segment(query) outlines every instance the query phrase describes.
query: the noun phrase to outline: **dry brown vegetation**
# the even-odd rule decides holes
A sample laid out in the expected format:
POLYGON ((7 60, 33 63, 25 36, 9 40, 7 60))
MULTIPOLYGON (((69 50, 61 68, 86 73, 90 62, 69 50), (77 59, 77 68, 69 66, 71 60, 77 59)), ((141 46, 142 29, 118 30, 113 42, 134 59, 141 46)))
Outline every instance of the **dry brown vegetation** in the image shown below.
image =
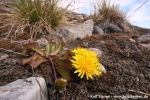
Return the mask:
POLYGON ((120 5, 118 4, 113 4, 112 5, 111 0, 97 0, 95 4, 93 5, 94 7, 94 15, 93 13, 92 17, 96 24, 97 23, 102 22, 107 23, 111 23, 116 25, 121 28, 124 32, 130 32, 131 30, 131 26, 127 19, 127 18, 126 14, 120 11, 119 8, 120 5))
POLYGON ((2 12, 1 15, 3 15, 3 18, 1 18, 2 24, 5 26, 0 27, 1 30, 0 31, 3 31, 5 27, 6 28, 10 31, 7 32, 6 38, 11 37, 11 39, 15 40, 25 34, 28 39, 31 39, 37 36, 38 34, 43 35, 51 33, 54 28, 62 24, 63 24, 63 19, 68 8, 70 4, 70 3, 63 8, 60 7, 60 5, 62 1, 58 0, 44 0, 46 1, 38 0, 33 0, 35 1, 29 0, 12 0, 12 3, 10 3, 11 8, 5 11, 6 6, 2 6, 5 7, 0 11, 2 12), (3 12, 4 10, 4 14, 3 12))

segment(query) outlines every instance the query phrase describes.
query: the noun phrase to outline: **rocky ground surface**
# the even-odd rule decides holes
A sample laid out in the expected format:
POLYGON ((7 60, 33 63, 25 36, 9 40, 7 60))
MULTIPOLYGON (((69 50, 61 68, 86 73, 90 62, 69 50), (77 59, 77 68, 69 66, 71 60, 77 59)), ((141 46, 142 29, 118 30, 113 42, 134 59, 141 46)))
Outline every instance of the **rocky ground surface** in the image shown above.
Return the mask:
MULTIPOLYGON (((42 76, 46 79, 47 85, 49 89, 49 95, 51 100, 60 99, 64 97, 68 99, 68 100, 72 99, 73 100, 87 100, 90 98, 94 98, 91 96, 97 96, 95 95, 101 96, 98 98, 102 98, 102 96, 112 96, 111 98, 114 96, 130 96, 128 95, 137 96, 141 96, 141 98, 148 98, 150 94, 150 81, 150 50, 140 46, 137 42, 134 43, 123 37, 123 34, 109 34, 105 35, 94 35, 90 37, 88 37, 84 39, 76 39, 75 41, 69 42, 66 45, 67 48, 82 47, 92 47, 97 48, 103 51, 103 54, 101 59, 100 57, 100 62, 104 65, 107 71, 107 73, 100 76, 93 80, 87 81, 85 79, 81 80, 75 75, 74 75, 72 80, 68 82, 65 94, 58 93, 53 90, 55 90, 53 86, 54 82, 54 78, 50 63, 45 63, 36 69, 35 70, 37 74, 42 76)), ((1 40, 0 44, 0 48, 5 48, 0 50, 0 84, 1 86, 21 78, 24 78, 32 76, 32 71, 30 66, 29 65, 23 66, 21 63, 22 59, 26 58, 25 56, 15 53, 18 52, 18 47, 14 47, 18 45, 12 45, 11 46, 9 42, 4 42, 4 40, 1 40), (8 51, 9 50, 14 51, 16 52, 13 52, 8 51)), ((116 98, 118 97, 114 97, 114 99, 116 98)))
MULTIPOLYGON (((102 58, 101 56, 100 61, 106 69, 107 73, 95 78, 94 80, 79 79, 76 74, 72 74, 72 79, 68 83, 66 87, 66 91, 61 93, 55 91, 54 84, 54 78, 52 69, 50 63, 45 63, 41 65, 35 69, 36 74, 41 76, 45 78, 47 84, 49 96, 49 100, 61 100, 64 98, 67 100, 89 100, 99 98, 102 100, 106 100, 106 98, 112 100, 119 100, 123 98, 130 99, 128 98, 135 99, 142 99, 146 100, 146 99, 150 98, 150 49, 144 47, 140 44, 146 44, 150 43, 149 39, 144 41, 144 40, 139 42, 139 37, 148 33, 150 33, 150 29, 146 29, 135 27, 134 33, 123 33, 103 34, 105 35, 98 34, 94 34, 90 37, 87 37, 83 39, 78 39, 71 41, 65 43, 65 47, 71 49, 77 47, 81 47, 88 48, 90 47, 99 49, 103 51, 102 58)), ((18 79, 26 78, 32 76, 33 76, 32 70, 29 65, 22 66, 21 60, 28 57, 20 54, 21 50, 20 44, 16 43, 12 43, 8 40, 3 39, 4 37, 2 33, 0 33, 0 86, 2 86, 18 79)), ((58 76, 61 76, 58 74, 57 72, 58 76)))

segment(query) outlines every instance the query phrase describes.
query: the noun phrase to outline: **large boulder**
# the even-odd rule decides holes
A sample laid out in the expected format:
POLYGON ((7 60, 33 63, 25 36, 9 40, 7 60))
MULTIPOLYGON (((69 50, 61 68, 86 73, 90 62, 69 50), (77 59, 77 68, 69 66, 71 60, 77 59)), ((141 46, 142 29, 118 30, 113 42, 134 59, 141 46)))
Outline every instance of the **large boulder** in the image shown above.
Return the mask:
POLYGON ((66 27, 61 28, 56 31, 58 36, 60 36, 65 40, 75 40, 77 38, 81 38, 81 39, 86 37, 87 36, 92 36, 93 26, 93 20, 91 19, 89 20, 88 20, 78 25, 68 26, 64 26, 66 27))
POLYGON ((40 77, 37 77, 38 82, 36 81, 35 77, 29 77, 31 78, 24 79, 20 79, 8 84, 4 86, 1 86, 0 89, 0 100, 48 100, 47 93, 47 89, 46 84, 44 79, 40 77), (37 83, 39 82, 39 84, 37 83), (40 84, 40 86, 38 85, 40 84), (40 88, 41 85, 41 89, 40 88), (42 91, 40 90, 42 89, 42 91))

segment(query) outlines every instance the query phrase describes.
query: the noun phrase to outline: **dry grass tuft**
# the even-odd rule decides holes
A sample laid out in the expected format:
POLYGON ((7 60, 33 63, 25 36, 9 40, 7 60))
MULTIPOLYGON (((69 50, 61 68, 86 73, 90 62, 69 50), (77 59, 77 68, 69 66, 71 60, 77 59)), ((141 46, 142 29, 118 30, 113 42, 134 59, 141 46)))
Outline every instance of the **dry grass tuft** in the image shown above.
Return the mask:
POLYGON ((119 27, 125 32, 130 32, 131 30, 130 28, 131 26, 126 17, 126 14, 125 14, 119 10, 119 6, 121 5, 117 4, 111 4, 111 0, 97 0, 95 4, 94 5, 94 14, 92 16, 93 20, 97 23, 102 22, 111 23, 118 26, 119 27))
POLYGON ((5 23, 9 23, 8 22, 11 24, 11 28, 10 28, 8 33, 7 34, 6 38, 10 37, 14 40, 23 35, 25 35, 31 39, 37 36, 38 35, 43 35, 49 33, 58 26, 62 25, 63 23, 63 19, 68 8, 71 3, 62 8, 61 6, 62 0, 25 0, 11 0, 14 7, 13 8, 13 12, 10 13, 7 17, 5 21, 5 23))

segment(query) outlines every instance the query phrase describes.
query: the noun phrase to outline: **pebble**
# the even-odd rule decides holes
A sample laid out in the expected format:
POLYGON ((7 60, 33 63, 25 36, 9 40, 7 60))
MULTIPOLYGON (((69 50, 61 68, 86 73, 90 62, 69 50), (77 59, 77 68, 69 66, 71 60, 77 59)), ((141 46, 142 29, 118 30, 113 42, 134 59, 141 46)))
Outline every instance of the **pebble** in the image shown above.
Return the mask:
POLYGON ((4 54, 0 56, 0 60, 3 60, 9 57, 9 55, 8 54, 4 54))
POLYGON ((99 57, 101 58, 103 53, 104 52, 99 49, 95 48, 87 48, 87 49, 92 51, 96 53, 98 56, 99 57))

